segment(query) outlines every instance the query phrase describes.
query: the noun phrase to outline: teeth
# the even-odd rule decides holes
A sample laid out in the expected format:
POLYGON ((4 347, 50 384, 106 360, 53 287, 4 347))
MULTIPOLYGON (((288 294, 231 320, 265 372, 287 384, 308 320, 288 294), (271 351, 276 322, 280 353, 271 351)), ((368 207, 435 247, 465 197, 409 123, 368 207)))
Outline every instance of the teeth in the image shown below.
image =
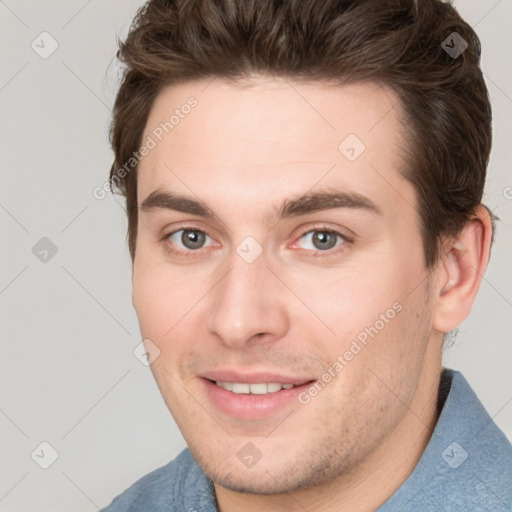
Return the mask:
POLYGON ((245 393, 250 393, 250 385, 245 383, 233 383, 232 386, 232 392, 240 394, 245 393))
POLYGON ((251 384, 249 385, 250 393, 253 394, 266 394, 268 393, 267 384, 263 383, 257 383, 255 384, 251 384))
POLYGON ((236 383, 216 381, 217 385, 222 388, 237 394, 255 394, 262 395, 279 391, 282 389, 290 389, 295 386, 292 384, 266 383, 254 383, 250 384, 244 383, 236 383))

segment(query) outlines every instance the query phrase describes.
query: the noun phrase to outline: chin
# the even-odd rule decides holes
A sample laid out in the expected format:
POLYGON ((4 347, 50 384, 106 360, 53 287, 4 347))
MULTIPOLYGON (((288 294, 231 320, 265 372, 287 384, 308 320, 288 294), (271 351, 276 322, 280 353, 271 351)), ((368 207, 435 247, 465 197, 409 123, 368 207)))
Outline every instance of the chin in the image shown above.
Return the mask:
POLYGON ((284 477, 285 471, 277 469, 274 471, 262 469, 255 471, 255 468, 247 471, 247 474, 235 476, 233 473, 221 473, 218 469, 211 474, 205 471, 215 484, 235 492, 244 494, 265 495, 277 495, 286 494, 308 486, 300 484, 296 479, 290 480, 290 475, 284 477))
POLYGON ((215 484, 224 488, 238 493, 260 495, 279 495, 314 487, 325 483, 325 481, 334 477, 343 470, 333 465, 333 460, 328 456, 321 460, 317 460, 312 463, 311 459, 303 458, 300 453, 295 454, 297 460, 287 459, 279 455, 275 455, 279 460, 279 464, 274 464, 270 460, 266 464, 264 458, 250 468, 245 467, 239 460, 226 457, 225 453, 213 453, 208 450, 201 450, 197 451, 190 447, 192 454, 205 473, 215 484))

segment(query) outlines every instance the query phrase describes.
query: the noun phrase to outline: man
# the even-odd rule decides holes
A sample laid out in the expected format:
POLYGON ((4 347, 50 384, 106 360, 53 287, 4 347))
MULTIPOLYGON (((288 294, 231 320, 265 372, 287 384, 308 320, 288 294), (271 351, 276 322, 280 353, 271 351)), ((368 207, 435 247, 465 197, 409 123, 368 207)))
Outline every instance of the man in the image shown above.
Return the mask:
POLYGON ((140 10, 119 54, 126 67, 114 110, 112 141, 115 157, 110 180, 127 198, 129 248, 133 261, 133 300, 154 378, 189 447, 176 459, 141 479, 116 499, 106 511, 369 511, 509 510, 511 446, 459 372, 442 368, 443 337, 468 316, 488 261, 492 236, 492 217, 481 202, 491 141, 490 104, 479 64, 479 39, 451 6, 436 0, 307 0, 280 2, 269 0, 153 0, 140 10))

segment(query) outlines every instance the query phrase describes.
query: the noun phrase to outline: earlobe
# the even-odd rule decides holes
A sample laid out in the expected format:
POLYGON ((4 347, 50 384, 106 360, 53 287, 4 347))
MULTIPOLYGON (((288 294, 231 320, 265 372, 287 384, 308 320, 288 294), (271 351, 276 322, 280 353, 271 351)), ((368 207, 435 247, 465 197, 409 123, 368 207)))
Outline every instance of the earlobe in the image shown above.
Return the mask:
POLYGON ((440 332, 449 332, 459 326, 465 318, 469 315, 481 282, 482 276, 488 263, 492 234, 492 223, 489 213, 485 207, 479 206, 460 232, 457 237, 446 241, 443 247, 438 266, 439 271, 438 292, 435 306, 433 327, 440 332))

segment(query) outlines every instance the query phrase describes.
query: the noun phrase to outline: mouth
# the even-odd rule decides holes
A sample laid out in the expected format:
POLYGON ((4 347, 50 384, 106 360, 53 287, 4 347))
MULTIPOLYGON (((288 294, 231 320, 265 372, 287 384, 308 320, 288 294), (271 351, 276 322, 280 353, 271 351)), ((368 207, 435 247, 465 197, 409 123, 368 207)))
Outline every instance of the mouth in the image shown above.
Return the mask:
POLYGON ((202 384, 202 388, 207 398, 217 411, 232 419, 240 419, 253 421, 271 418, 291 408, 302 406, 297 397, 316 381, 316 379, 298 378, 261 373, 252 375, 228 372, 217 372, 199 379, 202 384))
POLYGON ((243 383, 229 382, 215 381, 216 385, 226 390, 236 394, 241 394, 264 395, 281 391, 282 389, 287 390, 299 386, 299 385, 280 383, 243 383))

